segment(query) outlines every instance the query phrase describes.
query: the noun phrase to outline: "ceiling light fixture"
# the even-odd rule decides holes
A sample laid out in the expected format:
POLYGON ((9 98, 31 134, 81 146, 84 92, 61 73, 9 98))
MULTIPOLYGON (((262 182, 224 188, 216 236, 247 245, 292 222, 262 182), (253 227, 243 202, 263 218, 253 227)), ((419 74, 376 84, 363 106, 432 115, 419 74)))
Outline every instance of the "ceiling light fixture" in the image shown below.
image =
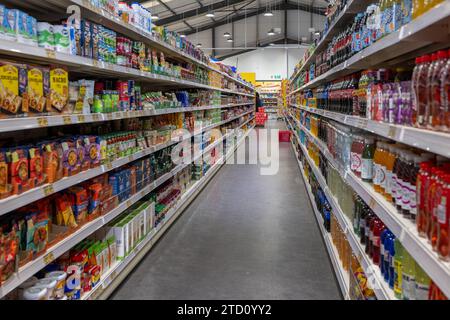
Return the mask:
POLYGON ((231 37, 227 39, 227 42, 231 42, 229 43, 233 42, 233 40, 231 37))
POLYGON ((275 44, 274 43, 270 43, 269 46, 274 46, 275 44))
POLYGON ((226 38, 232 37, 230 36, 232 35, 228 32, 226 32, 222 35, 226 38))
POLYGON ((152 15, 151 14, 151 19, 154 20, 159 20, 159 16, 156 14, 152 15))
POLYGON ((266 11, 264 14, 265 17, 272 17, 273 15, 274 14, 270 11, 266 11))
POLYGON ((179 35, 181 38, 185 38, 187 36, 185 34, 181 34, 179 35))
POLYGON ((215 15, 213 11, 209 11, 205 16, 210 18, 215 17, 215 15))
POLYGON ((203 44, 200 43, 196 44, 197 49, 198 48, 201 48, 203 46, 201 45, 203 44))
POLYGON ((272 36, 275 35, 274 29, 270 29, 267 33, 268 36, 272 36))

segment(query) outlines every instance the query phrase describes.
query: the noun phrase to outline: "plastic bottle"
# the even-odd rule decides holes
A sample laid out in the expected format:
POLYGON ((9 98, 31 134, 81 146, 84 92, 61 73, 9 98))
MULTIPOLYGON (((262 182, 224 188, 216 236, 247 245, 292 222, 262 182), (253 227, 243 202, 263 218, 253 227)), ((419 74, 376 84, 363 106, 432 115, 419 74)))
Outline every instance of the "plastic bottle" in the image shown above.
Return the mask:
POLYGON ((402 207, 403 185, 404 166, 405 160, 404 160, 406 153, 406 151, 399 151, 399 154, 396 160, 396 163, 394 171, 395 175, 395 181, 394 190, 395 198, 393 199, 397 210, 400 214, 401 212, 402 207))
POLYGON ((413 0, 412 17, 414 20, 425 12, 425 1, 423 0, 413 0))
POLYGON ((441 96, 441 100, 443 112, 443 117, 441 130, 446 131, 450 131, 450 93, 449 95, 450 89, 450 50, 448 50, 447 55, 449 58, 447 62, 440 75, 441 79, 441 90, 440 88, 441 96))
POLYGON ((394 245, 395 255, 393 260, 394 264, 394 292, 395 296, 399 299, 403 299, 402 288, 402 283, 403 277, 402 273, 403 267, 403 250, 404 250, 399 240, 395 238, 394 243, 394 245))
POLYGON ((426 300, 428 299, 428 295, 430 288, 430 284, 431 280, 429 277, 416 261, 415 264, 415 299, 418 300, 426 300))
POLYGON ((443 105, 441 100, 442 94, 441 95, 442 83, 441 85, 442 78, 442 74, 445 73, 445 69, 447 62, 447 51, 441 50, 436 53, 435 57, 435 61, 430 68, 428 76, 428 80, 429 82, 427 87, 428 91, 428 107, 427 111, 428 117, 428 128, 434 130, 443 130, 443 125, 444 116, 443 105))
POLYGON ((449 259, 449 226, 450 204, 450 174, 443 175, 443 186, 439 204, 437 208, 438 234, 437 247, 437 251, 440 258, 446 261, 450 260, 449 259))
POLYGON ((431 222, 429 226, 428 233, 428 238, 431 243, 433 250, 437 250, 438 225, 437 207, 440 199, 441 199, 441 195, 443 187, 443 183, 442 178, 443 172, 438 168, 432 168, 432 174, 428 196, 428 209, 430 213, 431 217, 431 222))
POLYGON ((410 197, 409 216, 412 221, 416 221, 417 217, 417 179, 420 169, 420 163, 424 162, 425 160, 423 157, 416 155, 414 156, 413 157, 413 163, 411 168, 409 185, 410 187, 410 197))
POLYGON ((415 261, 407 251, 403 250, 402 276, 402 296, 404 300, 415 300, 415 261))
POLYGON ((428 224, 428 220, 426 208, 426 194, 429 187, 431 172, 431 162, 422 162, 420 165, 420 170, 416 182, 416 190, 417 210, 417 214, 416 223, 419 235, 419 236, 423 237, 427 237, 428 224))
POLYGON ((386 239, 389 235, 389 230, 386 228, 384 228, 381 233, 380 236, 380 256, 379 263, 378 263, 382 276, 385 277, 386 269, 385 259, 386 251, 388 251, 388 250, 385 245, 386 245, 386 239))
POLYGON ((411 218, 411 196, 412 186, 411 184, 414 166, 414 155, 408 152, 405 156, 405 160, 403 169, 402 182, 402 188, 401 211, 405 218, 411 218))
POLYGON ((374 264, 379 265, 380 265, 380 261, 382 260, 381 255, 381 236, 384 231, 386 228, 384 224, 381 220, 377 219, 374 223, 373 234, 373 238, 372 243, 373 241, 373 247, 372 252, 373 250, 372 259, 374 264))
POLYGON ((416 59, 416 65, 413 72, 412 81, 413 105, 413 121, 415 126, 424 128, 426 125, 426 121, 427 95, 427 77, 431 59, 430 55, 426 55, 416 59))
POLYGON ((425 12, 433 8, 438 4, 444 1, 442 0, 426 0, 425 3, 426 1, 424 9, 425 12))
POLYGON ((372 183, 373 177, 373 160, 374 156, 375 146, 373 138, 367 137, 364 142, 365 144, 364 150, 362 156, 362 164, 361 177, 363 181, 372 183))
POLYGON ((392 202, 392 195, 393 175, 393 171, 395 160, 396 160, 395 147, 392 145, 387 144, 387 150, 385 164, 386 162, 386 176, 384 190, 384 195, 386 199, 390 202, 392 202))
POLYGON ((388 239, 388 243, 387 247, 389 248, 389 287, 394 290, 397 272, 396 274, 395 262, 395 258, 396 252, 395 242, 396 238, 392 233, 391 235, 388 239))
POLYGON ((386 144, 382 142, 377 142, 377 148, 375 152, 374 159, 374 178, 373 182, 375 191, 383 195, 385 191, 386 181, 386 167, 387 153, 386 144))

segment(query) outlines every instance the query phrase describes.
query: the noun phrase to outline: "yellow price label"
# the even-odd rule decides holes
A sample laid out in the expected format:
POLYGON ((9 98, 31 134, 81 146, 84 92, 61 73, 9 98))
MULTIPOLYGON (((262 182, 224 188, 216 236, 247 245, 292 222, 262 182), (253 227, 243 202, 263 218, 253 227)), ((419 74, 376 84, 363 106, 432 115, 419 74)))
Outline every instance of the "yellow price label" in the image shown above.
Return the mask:
POLYGON ((94 59, 92 61, 94 67, 98 68, 99 66, 99 61, 94 59))
POLYGON ((42 118, 38 118, 37 120, 39 127, 47 127, 48 125, 48 119, 46 118, 40 117, 42 118))
POLYGON ((52 59, 56 59, 56 52, 54 50, 46 49, 46 54, 48 58, 52 59))
POLYGON ((113 115, 110 113, 106 114, 107 121, 108 120, 113 120, 113 115))
POLYGON ((72 124, 72 120, 71 116, 63 116, 63 123, 66 125, 72 124))
POLYGON ((371 198, 369 203, 369 207, 373 210, 375 209, 377 203, 375 199, 371 198))
POLYGON ((396 134, 397 128, 393 126, 390 126, 389 129, 388 133, 388 137, 393 138, 395 138, 396 134))
POLYGON ((106 169, 109 171, 112 170, 112 164, 111 163, 107 163, 106 165, 106 169))
POLYGON ((84 115, 79 115, 77 116, 78 120, 79 123, 83 123, 86 122, 85 117, 84 115))
POLYGON ((128 157, 128 161, 130 162, 134 161, 134 157, 135 156, 131 155, 128 157))
POLYGON ((54 254, 51 252, 47 254, 44 257, 44 261, 45 265, 47 265, 54 261, 55 259, 54 254))
POLYGON ((127 207, 131 207, 133 204, 134 203, 130 200, 126 200, 128 201, 126 203, 127 207))
POLYGON ((54 193, 54 189, 52 184, 49 185, 45 187, 44 188, 44 195, 46 196, 50 195, 54 193))
POLYGON ((100 114, 96 113, 95 112, 92 116, 93 121, 100 121, 100 114))

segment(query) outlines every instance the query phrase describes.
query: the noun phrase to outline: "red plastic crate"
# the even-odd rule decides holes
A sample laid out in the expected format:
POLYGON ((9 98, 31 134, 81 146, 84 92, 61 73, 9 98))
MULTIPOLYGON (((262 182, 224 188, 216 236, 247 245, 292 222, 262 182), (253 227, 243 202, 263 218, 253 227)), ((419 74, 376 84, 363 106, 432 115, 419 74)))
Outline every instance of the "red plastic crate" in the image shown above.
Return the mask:
POLYGON ((290 142, 291 136, 292 133, 289 131, 279 131, 279 142, 290 142))

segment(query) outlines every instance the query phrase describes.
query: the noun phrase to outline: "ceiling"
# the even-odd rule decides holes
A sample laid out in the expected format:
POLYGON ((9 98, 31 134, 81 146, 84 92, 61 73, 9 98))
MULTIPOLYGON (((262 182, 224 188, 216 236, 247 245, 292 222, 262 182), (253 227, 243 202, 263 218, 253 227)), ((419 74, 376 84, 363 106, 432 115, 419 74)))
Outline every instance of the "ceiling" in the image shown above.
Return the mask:
MULTIPOLYGON (((313 26, 312 15, 324 17, 329 0, 229 0, 139 0, 141 4, 151 11, 152 15, 156 15, 160 18, 154 24, 167 26, 169 30, 184 34, 193 41, 191 37, 202 38, 206 32, 211 39, 211 48, 223 48, 223 43, 218 43, 214 37, 221 38, 215 34, 217 30, 222 30, 224 26, 234 25, 240 23, 259 25, 264 29, 267 24, 254 16, 262 16, 267 10, 275 13, 271 19, 272 27, 280 27, 284 34, 280 39, 278 35, 276 42, 281 43, 292 43, 299 40, 289 36, 287 31, 302 28, 308 30, 303 30, 301 39, 306 37, 309 27, 313 26), (305 20, 306 14, 311 15, 311 23, 307 25, 299 20, 305 20), (297 11, 303 14, 302 18, 291 19, 297 11), (207 17, 206 13, 213 13, 215 17, 207 17)), ((268 42, 257 35, 252 37, 247 36, 248 29, 246 25, 245 30, 245 40, 241 40, 239 46, 257 46, 261 43, 268 42)), ((232 36, 236 43, 238 36, 238 32, 232 36)), ((212 55, 217 57, 217 50, 212 50, 212 55)), ((320 25, 324 25, 322 19, 315 19, 320 21, 320 25)), ((226 52, 228 57, 231 52, 226 52)), ((238 49, 232 51, 238 53, 238 49)))

